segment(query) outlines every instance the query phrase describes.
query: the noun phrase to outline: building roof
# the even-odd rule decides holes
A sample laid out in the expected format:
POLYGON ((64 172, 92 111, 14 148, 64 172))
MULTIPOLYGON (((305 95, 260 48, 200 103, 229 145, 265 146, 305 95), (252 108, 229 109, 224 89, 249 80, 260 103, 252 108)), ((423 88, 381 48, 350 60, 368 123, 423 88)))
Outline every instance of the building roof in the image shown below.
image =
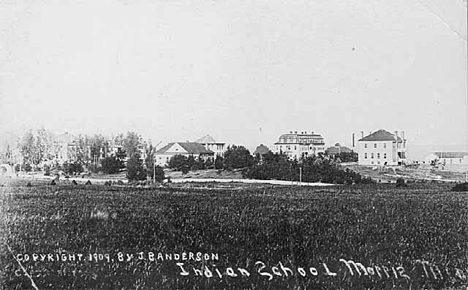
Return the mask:
POLYGON ((335 146, 330 147, 326 149, 326 154, 331 155, 333 155, 341 153, 349 153, 354 151, 345 146, 341 146, 338 142, 335 146))
POLYGON ((162 154, 167 152, 167 150, 171 148, 174 144, 178 144, 179 145, 186 150, 188 154, 214 154, 214 152, 205 148, 204 146, 199 143, 195 142, 171 142, 165 146, 160 149, 156 151, 156 154, 162 154))
MULTIPOLYGON (((395 135, 385 130, 379 130, 358 140, 359 141, 396 141, 395 135)), ((398 142, 402 142, 402 140, 399 136, 398 138, 398 142)))
POLYGON ((213 137, 209 135, 205 135, 205 136, 195 141, 196 143, 207 144, 226 144, 223 142, 217 142, 213 137))
POLYGON ((468 156, 468 152, 435 152, 432 154, 434 154, 439 158, 463 158, 466 156, 468 156))
POLYGON ((253 155, 258 155, 256 154, 263 155, 264 155, 268 153, 269 151, 270 153, 270 149, 266 146, 262 144, 261 144, 258 146, 257 147, 253 153, 253 155))
POLYGON ((74 142, 77 138, 73 135, 68 133, 69 132, 65 132, 65 133, 57 135, 53 138, 55 142, 59 143, 63 143, 70 144, 74 142))
POLYGON ((305 144, 324 145, 323 137, 320 135, 313 132, 310 133, 310 134, 305 131, 297 133, 299 132, 296 131, 290 131, 292 132, 286 134, 282 134, 279 138, 278 142, 274 143, 277 144, 305 144))

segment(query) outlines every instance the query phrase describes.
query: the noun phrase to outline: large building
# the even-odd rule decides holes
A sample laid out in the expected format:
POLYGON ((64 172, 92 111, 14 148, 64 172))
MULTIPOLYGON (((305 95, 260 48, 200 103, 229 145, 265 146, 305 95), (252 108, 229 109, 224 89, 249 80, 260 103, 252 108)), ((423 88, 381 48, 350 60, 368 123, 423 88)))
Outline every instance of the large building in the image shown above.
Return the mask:
POLYGON ((358 164, 361 165, 371 166, 380 165, 400 165, 406 163, 406 140, 404 136, 404 132, 401 133, 401 138, 396 130, 394 134, 384 130, 379 130, 358 140, 358 164))
POLYGON ((205 148, 202 144, 195 142, 171 142, 165 146, 160 149, 156 151, 155 157, 156 161, 156 165, 163 166, 167 165, 170 159, 175 155, 192 156, 196 159, 201 158, 205 160, 214 158, 214 152, 205 148))
POLYGON ((290 133, 281 135, 278 140, 274 145, 274 152, 279 153, 281 152, 287 154, 289 158, 299 160, 299 159, 309 157, 307 156, 317 155, 321 153, 325 153, 325 145, 324 140, 322 136, 313 132, 308 133, 307 131, 300 132, 294 131, 296 132, 290 131, 290 133))
POLYGON ((225 148, 225 143, 223 142, 219 142, 215 141, 215 139, 209 135, 207 135, 203 137, 194 142, 199 143, 205 147, 205 149, 210 150, 214 152, 215 157, 219 156, 223 157, 224 156, 225 148))

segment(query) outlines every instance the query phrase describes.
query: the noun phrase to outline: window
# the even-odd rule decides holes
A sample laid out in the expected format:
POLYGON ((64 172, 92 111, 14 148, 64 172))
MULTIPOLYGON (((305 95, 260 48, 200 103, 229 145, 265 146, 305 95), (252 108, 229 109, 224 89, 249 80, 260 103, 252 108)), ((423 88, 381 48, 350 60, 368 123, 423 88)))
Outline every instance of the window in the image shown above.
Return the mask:
POLYGON ((371 153, 371 159, 375 158, 374 157, 374 153, 371 153))
POLYGON ((377 153, 377 159, 380 159, 380 153, 377 153))
POLYGON ((384 159, 388 158, 387 157, 387 154, 385 152, 384 154, 384 159))
POLYGON ((374 164, 373 160, 372 162, 371 160, 371 164, 374 164))
POLYGON ((364 148, 367 148, 367 143, 365 143, 364 146, 364 148))
POLYGON ((367 153, 364 153, 364 158, 367 159, 367 153))
POLYGON ((376 163, 380 164, 380 161, 379 161, 376 163))
POLYGON ((383 143, 383 148, 386 148, 386 143, 383 143))
POLYGON ((374 143, 374 148, 377 148, 377 143, 374 143))
POLYGON ((297 150, 297 146, 294 146, 294 150, 297 150))

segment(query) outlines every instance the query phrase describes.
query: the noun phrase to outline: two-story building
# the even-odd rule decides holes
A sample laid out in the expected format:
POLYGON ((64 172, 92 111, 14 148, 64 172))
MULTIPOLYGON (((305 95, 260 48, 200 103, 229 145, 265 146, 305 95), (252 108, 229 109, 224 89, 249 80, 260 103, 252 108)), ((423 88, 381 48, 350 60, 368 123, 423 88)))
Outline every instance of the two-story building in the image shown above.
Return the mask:
POLYGON ((399 136, 397 131, 393 134, 384 130, 379 130, 358 140, 358 165, 374 166, 377 165, 400 165, 406 163, 406 140, 404 137, 404 132, 399 136))
POLYGON ((299 160, 299 159, 314 155, 323 154, 325 153, 325 145, 324 140, 322 136, 313 132, 308 133, 307 131, 303 131, 298 133, 297 131, 290 131, 290 133, 281 135, 278 140, 278 142, 274 143, 274 153, 283 153, 288 154, 289 158, 299 160))
POLYGON ((194 142, 199 143, 205 147, 205 149, 213 151, 215 157, 219 157, 217 156, 223 157, 226 150, 225 145, 227 144, 223 142, 216 142, 214 138, 209 135, 207 135, 203 137, 194 142))
POLYGON ((172 157, 176 155, 182 155, 187 157, 192 156, 196 159, 201 158, 205 160, 210 159, 214 159, 214 152, 205 148, 202 144, 195 142, 171 142, 165 146, 160 149, 156 151, 155 156, 156 165, 163 166, 167 165, 172 157))

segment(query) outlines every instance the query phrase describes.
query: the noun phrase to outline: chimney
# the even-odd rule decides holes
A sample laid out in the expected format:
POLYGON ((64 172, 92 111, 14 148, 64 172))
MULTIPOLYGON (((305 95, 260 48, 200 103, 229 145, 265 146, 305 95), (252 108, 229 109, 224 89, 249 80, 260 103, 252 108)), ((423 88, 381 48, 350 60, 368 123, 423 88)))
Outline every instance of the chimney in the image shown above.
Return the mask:
POLYGON ((364 138, 364 131, 361 131, 361 138, 364 138))
POLYGON ((403 140, 404 142, 405 140, 405 135, 404 131, 401 131, 401 137, 403 140))
POLYGON ((398 131, 394 131, 396 140, 398 141, 398 131))
POLYGON ((352 133, 352 147, 355 148, 355 135, 356 134, 352 133))

